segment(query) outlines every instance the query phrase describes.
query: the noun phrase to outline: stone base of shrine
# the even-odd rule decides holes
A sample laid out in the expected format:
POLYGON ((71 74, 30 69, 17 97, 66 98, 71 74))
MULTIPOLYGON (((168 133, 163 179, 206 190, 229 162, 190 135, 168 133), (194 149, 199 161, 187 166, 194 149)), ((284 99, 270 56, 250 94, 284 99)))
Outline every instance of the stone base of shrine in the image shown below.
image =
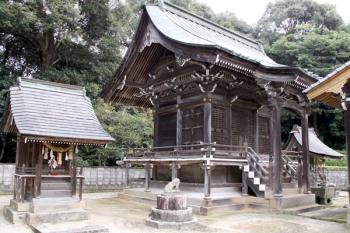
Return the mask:
POLYGON ((9 206, 5 206, 3 210, 3 214, 6 220, 13 224, 25 223, 26 213, 29 211, 30 207, 30 202, 24 201, 26 202, 19 202, 15 200, 11 199, 10 201, 10 205, 9 206))
POLYGON ((84 208, 85 204, 77 198, 73 197, 65 197, 61 198, 36 198, 32 200, 29 212, 26 215, 26 220, 27 224, 31 225, 43 223, 55 223, 75 221, 80 221, 88 219, 88 215, 84 208))

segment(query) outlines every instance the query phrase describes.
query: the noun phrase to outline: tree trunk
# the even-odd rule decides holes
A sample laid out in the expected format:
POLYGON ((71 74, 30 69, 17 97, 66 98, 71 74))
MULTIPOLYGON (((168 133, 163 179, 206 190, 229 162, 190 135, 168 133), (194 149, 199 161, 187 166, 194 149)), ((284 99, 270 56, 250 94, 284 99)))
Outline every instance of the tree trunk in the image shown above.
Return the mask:
POLYGON ((56 59, 57 55, 56 44, 55 45, 54 31, 52 30, 50 30, 45 33, 43 39, 40 44, 40 48, 41 66, 41 71, 43 71, 50 67, 52 65, 53 65, 56 59))

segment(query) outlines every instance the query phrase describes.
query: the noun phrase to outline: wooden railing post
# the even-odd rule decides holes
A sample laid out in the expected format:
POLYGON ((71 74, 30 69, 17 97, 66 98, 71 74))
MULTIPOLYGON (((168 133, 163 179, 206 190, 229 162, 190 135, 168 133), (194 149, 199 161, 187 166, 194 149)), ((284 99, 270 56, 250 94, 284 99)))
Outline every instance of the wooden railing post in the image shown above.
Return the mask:
POLYGON ((79 187, 79 199, 82 200, 82 195, 83 183, 84 179, 83 174, 83 167, 80 167, 79 176, 80 174, 79 187))

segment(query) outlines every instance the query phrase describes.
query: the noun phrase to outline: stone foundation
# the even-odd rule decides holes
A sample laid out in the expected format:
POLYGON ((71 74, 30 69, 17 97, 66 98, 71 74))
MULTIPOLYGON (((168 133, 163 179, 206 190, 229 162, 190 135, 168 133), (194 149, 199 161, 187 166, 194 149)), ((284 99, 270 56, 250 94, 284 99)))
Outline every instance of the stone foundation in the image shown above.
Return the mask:
POLYGON ((187 227, 196 222, 196 220, 192 216, 192 208, 187 207, 187 200, 186 196, 181 195, 177 194, 171 195, 157 195, 157 206, 151 209, 150 217, 146 220, 146 224, 153 227, 160 228, 173 228, 180 229, 184 227, 187 227))

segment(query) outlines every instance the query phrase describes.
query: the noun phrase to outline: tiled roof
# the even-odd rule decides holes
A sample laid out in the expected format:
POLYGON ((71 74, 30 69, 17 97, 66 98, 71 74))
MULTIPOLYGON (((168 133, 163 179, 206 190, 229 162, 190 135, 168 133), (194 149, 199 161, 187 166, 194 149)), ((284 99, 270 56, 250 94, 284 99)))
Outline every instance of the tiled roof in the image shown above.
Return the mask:
POLYGON ((82 87, 62 84, 32 79, 22 79, 18 85, 10 88, 9 99, 9 108, 10 112, 7 116, 12 118, 10 124, 14 123, 19 134, 34 138, 48 138, 63 139, 76 142, 90 142, 96 144, 104 144, 115 140, 102 128, 95 114, 91 103, 89 99, 85 94, 85 89, 82 87))

